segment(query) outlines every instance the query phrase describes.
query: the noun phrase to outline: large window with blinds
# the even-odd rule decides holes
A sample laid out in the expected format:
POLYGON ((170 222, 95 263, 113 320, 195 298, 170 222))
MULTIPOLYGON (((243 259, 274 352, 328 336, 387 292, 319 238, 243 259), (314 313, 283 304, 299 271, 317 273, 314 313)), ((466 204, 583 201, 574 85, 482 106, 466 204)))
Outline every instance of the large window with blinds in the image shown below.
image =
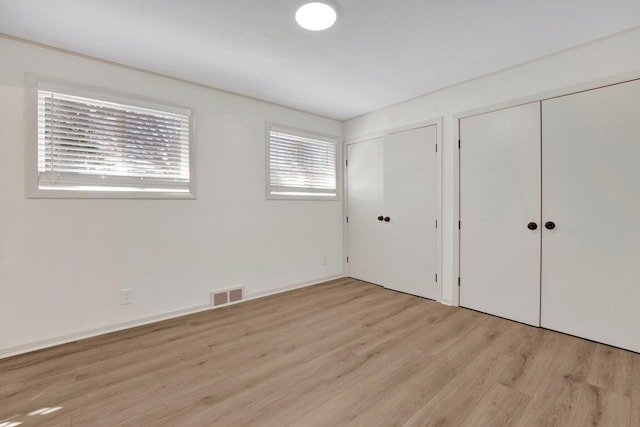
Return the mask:
POLYGON ((338 199, 337 184, 337 138, 322 136, 289 128, 267 124, 267 198, 276 199, 297 199, 334 200, 338 199))
POLYGON ((190 110, 118 97, 116 102, 112 96, 96 94, 79 96, 76 90, 37 84, 37 171, 35 196, 48 197, 158 197, 193 198, 190 140, 191 116, 190 110))

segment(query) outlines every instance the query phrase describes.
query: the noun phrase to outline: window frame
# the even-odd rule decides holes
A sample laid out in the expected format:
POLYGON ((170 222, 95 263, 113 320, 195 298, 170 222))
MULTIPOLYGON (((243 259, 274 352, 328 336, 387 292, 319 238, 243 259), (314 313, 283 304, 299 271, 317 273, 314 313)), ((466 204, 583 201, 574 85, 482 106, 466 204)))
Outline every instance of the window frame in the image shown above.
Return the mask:
POLYGON ((26 123, 26 176, 25 185, 27 198, 84 199, 196 199, 196 179, 195 109, 191 107, 178 106, 173 103, 136 94, 122 92, 101 87, 94 87, 29 73, 25 73, 27 118, 26 123), (184 192, 166 190, 110 190, 80 189, 73 190, 57 189, 39 189, 38 128, 38 90, 57 92, 72 96, 76 96, 125 105, 185 115, 189 115, 189 184, 188 191, 184 192))
POLYGON ((341 197, 341 169, 342 147, 340 138, 337 136, 308 130, 281 124, 270 122, 266 122, 265 141, 265 196, 267 200, 288 200, 311 201, 339 201, 341 197), (335 143, 335 195, 330 196, 307 194, 302 195, 286 194, 271 194, 271 164, 270 160, 271 144, 271 140, 270 135, 272 130, 276 130, 288 133, 297 136, 320 140, 328 142, 335 143))

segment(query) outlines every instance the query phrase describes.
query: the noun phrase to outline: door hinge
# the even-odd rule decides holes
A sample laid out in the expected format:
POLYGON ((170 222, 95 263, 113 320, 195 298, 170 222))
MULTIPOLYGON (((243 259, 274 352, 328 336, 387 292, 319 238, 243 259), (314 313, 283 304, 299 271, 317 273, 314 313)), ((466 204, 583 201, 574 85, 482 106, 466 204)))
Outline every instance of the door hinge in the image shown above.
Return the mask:
POLYGON ((459 138, 458 143, 458 147, 460 150, 461 146, 461 141, 459 138))
POLYGON ((435 274, 435 281, 437 284, 438 280, 438 276, 439 275, 435 274))
POLYGON ((435 223, 435 227, 437 230, 438 226, 438 221, 436 218, 435 223))
POLYGON ((460 277, 458 277, 458 285, 460 288, 461 281, 460 277))
POLYGON ((460 231, 461 227, 461 221, 458 221, 458 228, 460 231))
POLYGON ((345 166, 348 167, 348 160, 345 161, 345 166))
POLYGON ((346 260, 346 262, 349 263, 349 258, 347 255, 346 260))
POLYGON ((438 150, 438 144, 435 144, 435 151, 437 154, 438 150))
POLYGON ((346 223, 349 223, 349 218, 347 215, 346 219, 346 223))

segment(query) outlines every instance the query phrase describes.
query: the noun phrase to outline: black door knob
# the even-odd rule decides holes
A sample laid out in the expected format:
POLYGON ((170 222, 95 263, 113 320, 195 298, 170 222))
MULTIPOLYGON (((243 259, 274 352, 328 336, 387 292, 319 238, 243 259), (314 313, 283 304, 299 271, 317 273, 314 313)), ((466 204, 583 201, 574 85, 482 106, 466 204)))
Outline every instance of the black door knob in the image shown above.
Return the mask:
POLYGON ((379 216, 377 217, 378 221, 383 221, 383 216, 379 216))
POLYGON ((386 216, 385 218, 384 216, 384 221, 387 222, 391 221, 390 220, 390 217, 386 216))
POLYGON ((534 222, 529 222, 527 226, 529 230, 536 230, 538 227, 536 223, 534 222))
POLYGON ((549 230, 551 230, 555 229, 556 226, 554 222, 553 222, 550 221, 545 223, 545 228, 549 230))

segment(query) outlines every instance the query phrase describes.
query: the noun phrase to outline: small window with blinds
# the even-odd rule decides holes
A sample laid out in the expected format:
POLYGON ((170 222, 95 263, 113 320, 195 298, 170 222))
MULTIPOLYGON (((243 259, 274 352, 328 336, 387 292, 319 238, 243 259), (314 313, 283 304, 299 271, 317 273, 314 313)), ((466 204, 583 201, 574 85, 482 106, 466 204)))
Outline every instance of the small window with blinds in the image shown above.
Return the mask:
POLYGON ((53 197, 132 197, 193 198, 190 162, 190 129, 191 117, 190 110, 120 99, 115 102, 108 96, 79 96, 60 90, 42 89, 43 85, 37 86, 37 189, 35 196, 48 197, 53 193, 53 197))
POLYGON ((267 198, 278 199, 299 199, 334 200, 338 199, 336 174, 337 166, 337 139, 315 135, 290 129, 268 126, 268 139, 267 198))

